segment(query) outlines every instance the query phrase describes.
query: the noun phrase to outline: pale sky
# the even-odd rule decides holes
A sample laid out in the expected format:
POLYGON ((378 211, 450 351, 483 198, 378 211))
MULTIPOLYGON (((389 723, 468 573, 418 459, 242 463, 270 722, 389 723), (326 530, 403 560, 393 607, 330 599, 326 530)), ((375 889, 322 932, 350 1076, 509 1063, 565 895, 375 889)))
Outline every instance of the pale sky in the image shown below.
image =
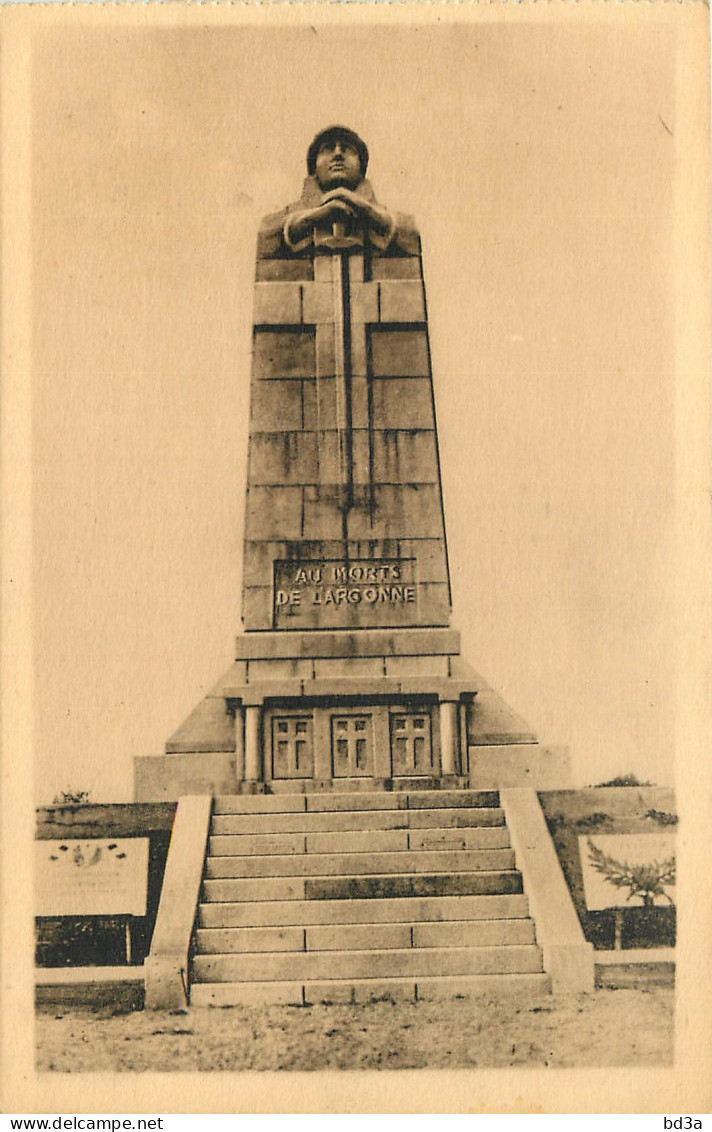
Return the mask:
POLYGON ((321 126, 340 121, 360 131, 371 149, 370 178, 382 202, 415 215, 422 235, 454 608, 466 658, 536 730, 544 743, 570 745, 577 782, 595 782, 630 771, 659 782, 673 782, 674 524, 674 427, 673 186, 676 116, 671 26, 648 21, 637 29, 552 24, 278 30, 212 27, 52 31, 35 39, 33 129, 36 796, 46 802, 61 788, 88 789, 97 801, 131 798, 133 756, 159 753, 169 735, 229 666, 240 621, 241 555, 249 400, 251 292, 256 229, 261 215, 299 196, 308 142, 321 126))

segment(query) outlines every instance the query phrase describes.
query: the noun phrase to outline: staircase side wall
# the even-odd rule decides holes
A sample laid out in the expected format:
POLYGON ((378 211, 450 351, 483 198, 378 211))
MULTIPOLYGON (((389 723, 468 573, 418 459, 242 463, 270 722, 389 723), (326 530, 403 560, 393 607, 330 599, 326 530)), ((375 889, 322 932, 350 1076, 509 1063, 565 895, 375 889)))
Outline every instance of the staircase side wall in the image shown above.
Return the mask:
POLYGON ((535 791, 531 789, 509 789, 501 791, 500 796, 517 861, 536 926, 537 940, 542 948, 545 969, 552 979, 554 993, 578 993, 592 991, 594 987, 594 958, 592 945, 586 941, 535 791))

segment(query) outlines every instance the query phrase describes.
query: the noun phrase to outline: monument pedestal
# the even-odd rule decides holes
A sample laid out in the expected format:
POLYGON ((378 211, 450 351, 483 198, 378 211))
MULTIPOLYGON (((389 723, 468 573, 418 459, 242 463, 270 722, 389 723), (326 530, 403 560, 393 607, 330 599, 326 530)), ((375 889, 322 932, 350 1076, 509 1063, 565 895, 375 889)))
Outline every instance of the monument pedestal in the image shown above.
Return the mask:
POLYGON ((449 629, 410 629, 246 633, 238 637, 235 664, 166 743, 166 757, 137 759, 137 800, 149 801, 202 792, 214 794, 478 788, 525 785, 542 788, 569 784, 566 753, 543 751, 532 731, 461 658, 459 632, 449 629))
POLYGON ((465 708, 475 692, 458 666, 458 633, 419 629, 245 635, 238 639, 238 657, 245 665, 244 680, 222 690, 235 715, 235 727, 245 735, 243 768, 236 767, 238 777, 284 788, 335 781, 353 788, 398 778, 457 776, 467 771, 465 708))

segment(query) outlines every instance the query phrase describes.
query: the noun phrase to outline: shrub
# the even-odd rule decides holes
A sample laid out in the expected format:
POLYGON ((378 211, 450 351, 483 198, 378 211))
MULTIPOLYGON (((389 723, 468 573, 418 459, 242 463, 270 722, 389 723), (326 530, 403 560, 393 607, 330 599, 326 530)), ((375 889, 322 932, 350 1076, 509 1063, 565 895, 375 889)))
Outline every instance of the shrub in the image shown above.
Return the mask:
POLYGON ((603 782, 595 785, 600 788, 607 787, 648 787, 654 784, 648 781, 641 781, 633 774, 626 774, 628 775, 617 776, 609 781, 603 782))
POLYGON ((86 804, 90 803, 90 792, 69 789, 62 791, 53 798, 53 805, 59 805, 86 804))
POLYGON ((611 816, 604 812, 593 812, 577 820, 576 825, 580 829, 595 829, 609 820, 611 816))
POLYGON ((678 815, 673 813, 653 809, 649 809, 644 816, 651 819, 662 825, 674 825, 678 823, 678 815))

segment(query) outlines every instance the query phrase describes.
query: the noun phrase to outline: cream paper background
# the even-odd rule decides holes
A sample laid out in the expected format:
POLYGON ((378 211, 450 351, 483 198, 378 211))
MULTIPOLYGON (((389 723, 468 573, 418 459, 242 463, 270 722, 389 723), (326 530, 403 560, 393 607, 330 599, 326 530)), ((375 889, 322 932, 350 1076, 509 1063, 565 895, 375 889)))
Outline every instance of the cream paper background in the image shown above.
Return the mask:
POLYGON ((227 1078, 33 1079, 31 1026, 17 1038, 16 1020, 29 1017, 31 938, 26 860, 34 805, 69 784, 105 801, 131 798, 131 757, 154 752, 230 662, 232 637, 238 628, 254 239, 260 215, 298 196, 306 144, 320 126, 343 119, 367 138, 378 198, 416 215, 423 239, 455 614, 467 657, 549 741, 571 743, 577 782, 595 782, 626 771, 677 786, 680 797, 681 1007, 676 1070, 541 1072, 403 1074, 239 1077, 241 1111, 624 1111, 701 1110, 709 1058, 709 984, 703 965, 711 886, 700 863, 709 812, 708 735, 707 307, 708 129, 705 6, 628 3, 617 5, 186 6, 2 8, 4 489, 6 870, 4 1011, 15 1036, 4 1066, 12 1108, 28 1111, 234 1111, 236 1094, 227 1078))

